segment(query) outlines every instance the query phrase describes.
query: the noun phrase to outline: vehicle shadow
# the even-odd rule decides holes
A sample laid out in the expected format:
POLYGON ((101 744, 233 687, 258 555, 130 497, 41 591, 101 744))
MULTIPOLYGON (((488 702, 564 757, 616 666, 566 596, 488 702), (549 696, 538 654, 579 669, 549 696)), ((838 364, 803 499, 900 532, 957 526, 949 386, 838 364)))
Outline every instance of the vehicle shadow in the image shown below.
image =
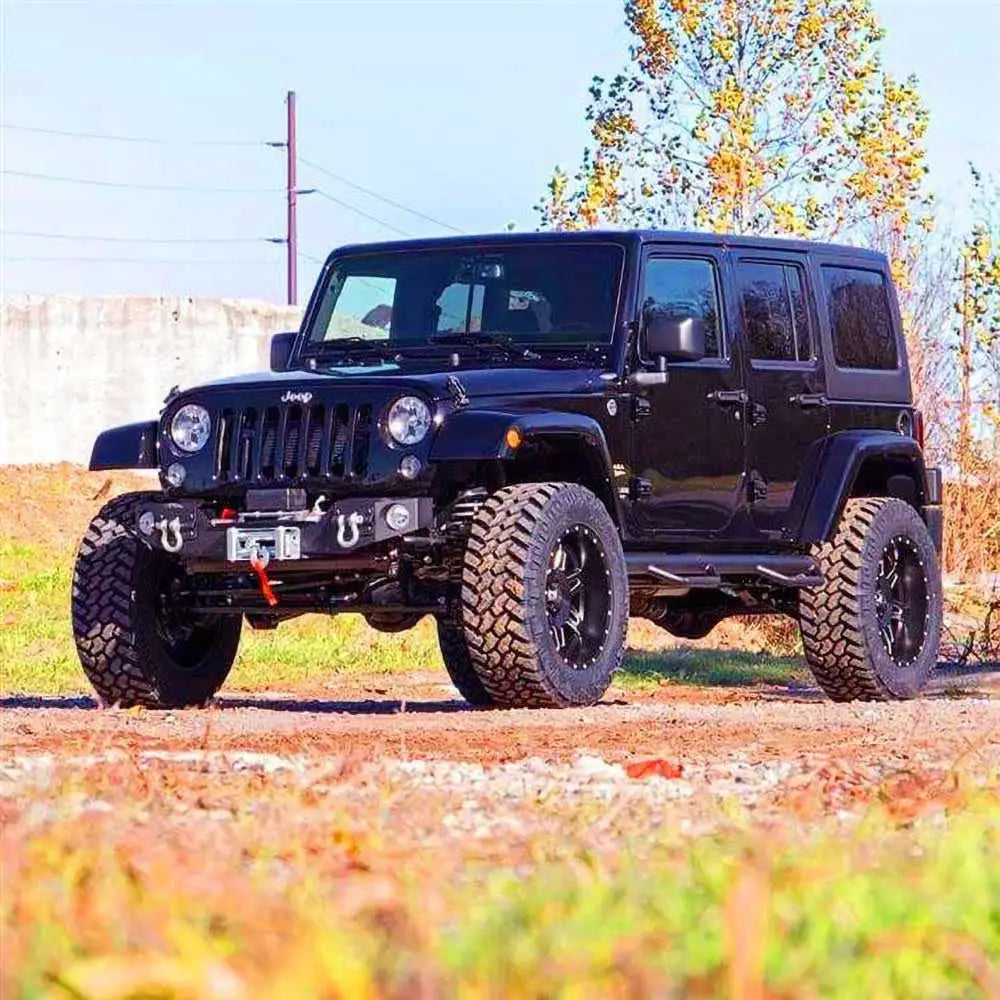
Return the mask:
POLYGON ((61 709, 70 710, 93 709, 98 707, 98 703, 94 698, 84 695, 11 695, 0 698, 0 710, 9 709, 61 709))
MULTIPOLYGON (((206 708, 210 711, 227 711, 237 709, 250 709, 283 713, 337 714, 367 716, 403 714, 432 714, 470 712, 478 710, 459 699, 410 701, 403 699, 328 700, 324 699, 242 695, 219 695, 206 708)), ((63 696, 15 695, 0 698, 0 711, 8 709, 71 710, 92 710, 100 707, 94 698, 81 695, 63 696)), ((169 710, 143 710, 153 715, 169 710)))
POLYGON ((249 709, 287 713, 338 714, 363 716, 368 715, 420 714, 455 713, 477 711, 462 699, 408 701, 404 699, 386 699, 342 700, 240 696, 223 694, 214 699, 212 707, 220 710, 249 709))

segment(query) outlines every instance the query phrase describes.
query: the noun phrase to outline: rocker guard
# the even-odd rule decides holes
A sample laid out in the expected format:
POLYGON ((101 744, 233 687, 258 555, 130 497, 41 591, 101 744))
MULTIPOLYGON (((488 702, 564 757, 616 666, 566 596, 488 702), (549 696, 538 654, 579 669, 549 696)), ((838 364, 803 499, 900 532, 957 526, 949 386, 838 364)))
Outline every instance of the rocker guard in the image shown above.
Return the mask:
POLYGON ((89 467, 91 471, 118 469, 157 469, 157 438, 158 424, 154 421, 125 425, 109 429, 98 435, 93 447, 89 467))

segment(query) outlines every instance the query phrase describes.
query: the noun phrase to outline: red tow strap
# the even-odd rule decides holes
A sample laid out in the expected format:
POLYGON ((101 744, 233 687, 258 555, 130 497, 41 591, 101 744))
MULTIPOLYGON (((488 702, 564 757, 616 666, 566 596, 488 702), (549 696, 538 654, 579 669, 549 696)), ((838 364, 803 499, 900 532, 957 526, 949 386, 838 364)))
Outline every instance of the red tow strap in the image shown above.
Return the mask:
POLYGON ((266 562, 261 558, 257 552, 254 552, 250 560, 250 565, 257 576, 262 595, 269 606, 273 607, 279 602, 274 592, 268 577, 266 566, 266 562))

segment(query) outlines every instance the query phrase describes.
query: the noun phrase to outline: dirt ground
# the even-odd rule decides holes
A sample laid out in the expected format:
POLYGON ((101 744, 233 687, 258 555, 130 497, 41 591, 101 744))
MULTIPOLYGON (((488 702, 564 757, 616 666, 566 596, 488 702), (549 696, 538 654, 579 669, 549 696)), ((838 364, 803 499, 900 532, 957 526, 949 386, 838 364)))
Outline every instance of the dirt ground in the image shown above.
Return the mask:
MULTIPOLYGON (((214 751, 263 753, 320 759, 348 757, 366 762, 430 760, 491 766, 532 758, 565 765, 589 754, 613 765, 648 758, 668 760, 691 770, 735 761, 764 766, 793 764, 803 774, 832 764, 841 769, 877 767, 880 772, 962 768, 985 773, 1000 766, 1000 675, 995 670, 939 676, 927 699, 896 705, 832 705, 813 687, 697 688, 674 684, 636 691, 613 687, 602 705, 583 710, 482 712, 470 710, 456 695, 443 674, 411 673, 338 676, 325 685, 288 692, 224 692, 209 709, 174 713, 98 710, 88 697, 37 698, 20 696, 0 700, 0 746, 4 756, 87 755, 114 749, 125 753, 214 751)), ((0 507, 8 537, 36 540, 56 551, 72 544, 95 509, 112 494, 149 485, 131 474, 89 474, 73 466, 42 467, 7 467, 0 476, 0 507), (14 501, 15 492, 35 497, 30 511, 14 501), (38 524, 49 526, 43 537, 37 535, 38 524)))
POLYGON ((3 699, 2 751, 5 758, 53 754, 58 757, 157 752, 172 755, 194 752, 268 754, 300 760, 348 759, 368 765, 386 761, 435 761, 498 766, 531 758, 557 765, 593 756, 613 765, 658 758, 693 773, 728 764, 786 768, 789 781, 831 766, 844 770, 877 769, 879 774, 958 770, 986 775, 1000 768, 1000 678, 991 673, 939 679, 931 696, 916 702, 885 705, 833 705, 812 688, 701 689, 667 685, 649 692, 613 690, 604 703, 592 708, 557 711, 475 711, 456 698, 446 679, 425 673, 338 679, 336 692, 328 688, 285 693, 221 694, 208 709, 179 712, 99 710, 88 697, 3 699))

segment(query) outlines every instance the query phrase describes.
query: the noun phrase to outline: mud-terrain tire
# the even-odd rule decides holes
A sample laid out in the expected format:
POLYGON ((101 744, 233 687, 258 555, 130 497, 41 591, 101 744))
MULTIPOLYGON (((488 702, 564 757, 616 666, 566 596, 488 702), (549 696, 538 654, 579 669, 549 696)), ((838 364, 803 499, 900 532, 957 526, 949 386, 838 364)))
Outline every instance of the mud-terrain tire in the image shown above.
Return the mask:
POLYGON ((483 687, 498 707, 560 707, 595 704, 605 692, 622 659, 628 616, 627 571, 617 530, 605 507, 590 490, 576 484, 545 483, 508 486, 489 496, 472 521, 463 567, 462 623, 471 663, 483 687))
POLYGON ((165 594, 171 580, 178 580, 179 564, 164 553, 151 550, 136 535, 136 514, 143 501, 159 497, 158 493, 127 494, 109 502, 91 521, 78 550, 72 585, 72 626, 80 661, 102 704, 125 707, 174 708, 202 705, 214 695, 227 676, 237 653, 242 623, 238 616, 199 617, 174 613, 165 594))
POLYGON ((917 511, 902 500, 891 498, 859 498, 848 500, 833 539, 814 550, 826 581, 823 587, 801 591, 799 602, 800 625, 806 659, 819 685, 833 701, 872 700, 886 701, 913 698, 923 690, 936 663, 942 622, 942 594, 937 555, 931 537, 917 511))
POLYGON ((474 707, 490 707, 494 705, 494 701, 477 674, 471 658, 463 629, 460 623, 440 615, 437 619, 437 631, 441 656, 452 683, 464 700, 474 707))

